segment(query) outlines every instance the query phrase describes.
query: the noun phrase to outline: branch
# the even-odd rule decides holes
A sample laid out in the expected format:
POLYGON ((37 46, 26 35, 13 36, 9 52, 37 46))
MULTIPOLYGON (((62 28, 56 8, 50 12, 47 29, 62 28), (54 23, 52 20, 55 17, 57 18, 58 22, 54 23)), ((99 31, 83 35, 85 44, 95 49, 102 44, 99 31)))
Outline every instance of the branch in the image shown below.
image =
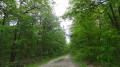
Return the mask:
POLYGON ((105 10, 106 12, 109 6, 107 6, 107 7, 101 14, 105 12, 105 10))
POLYGON ((116 23, 115 25, 114 21, 108 12, 109 11, 107 11, 106 10, 107 14, 111 20, 112 24, 116 27, 116 23))
POLYGON ((114 18, 116 27, 119 28, 119 26, 118 22, 117 17, 116 17, 111 4, 109 5, 112 13, 113 17, 114 18))
POLYGON ((32 10, 36 9, 40 9, 42 8, 34 7, 32 8, 27 10, 22 14, 25 14, 32 10))
POLYGON ((100 2, 96 5, 92 6, 88 8, 86 8, 82 10, 79 11, 81 12, 92 9, 93 8, 98 7, 102 4, 108 1, 102 1, 104 2, 100 2))

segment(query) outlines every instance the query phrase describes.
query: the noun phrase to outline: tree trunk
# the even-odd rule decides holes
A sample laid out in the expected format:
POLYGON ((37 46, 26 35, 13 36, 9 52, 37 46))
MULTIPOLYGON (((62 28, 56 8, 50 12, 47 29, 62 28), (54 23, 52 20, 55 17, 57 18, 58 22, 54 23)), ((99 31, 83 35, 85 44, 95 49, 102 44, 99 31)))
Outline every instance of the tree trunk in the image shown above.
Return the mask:
POLYGON ((119 35, 120 33, 120 27, 117 19, 117 15, 116 17, 112 6, 110 3, 109 7, 110 5, 110 9, 112 13, 114 21, 112 21, 114 25, 118 31, 119 35))
MULTIPOLYGON (((3 32, 5 31, 1 30, 0 41, 0 56, 1 54, 2 48, 1 45, 2 47, 3 36, 3 32)), ((2 26, 6 25, 5 24, 6 16, 4 16, 2 26)), ((5 14, 4 13, 4 15, 5 15, 5 14)))
POLYGON ((101 32, 102 26, 101 22, 99 22, 99 27, 100 31, 99 36, 99 44, 101 47, 101 36, 102 30, 101 32))
POLYGON ((37 56, 39 56, 39 50, 38 39, 37 42, 37 56))
POLYGON ((16 54, 15 49, 15 45, 16 45, 15 41, 17 40, 17 29, 15 29, 13 42, 14 42, 12 46, 11 45, 11 50, 12 50, 10 58, 10 62, 13 62, 15 59, 16 54))
MULTIPOLYGON (((0 42, 0 46, 2 44, 3 32, 3 30, 1 30, 1 35, 0 42)), ((6 17, 5 15, 3 21, 2 26, 6 25, 5 24, 6 17)))

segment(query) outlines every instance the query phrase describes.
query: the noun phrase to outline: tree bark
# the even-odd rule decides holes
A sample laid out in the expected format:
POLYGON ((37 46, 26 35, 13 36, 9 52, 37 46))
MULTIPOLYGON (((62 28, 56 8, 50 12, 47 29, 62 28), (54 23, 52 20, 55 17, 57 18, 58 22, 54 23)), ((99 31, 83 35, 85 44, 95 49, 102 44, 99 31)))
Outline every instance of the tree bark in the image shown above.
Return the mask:
MULTIPOLYGON (((0 56, 1 54, 2 46, 1 48, 2 44, 4 31, 2 30, 1 29, 0 41, 0 56)), ((6 14, 4 12, 5 17, 4 15, 2 26, 5 26, 6 14)))
POLYGON ((119 5, 118 10, 119 16, 120 14, 120 7, 119 5))
MULTIPOLYGON (((1 33, 0 44, 2 44, 1 41, 2 43, 3 31, 4 30, 1 30, 1 33)), ((2 26, 6 25, 5 24, 6 16, 4 16, 2 26)))
POLYGON ((11 45, 11 50, 12 50, 10 58, 10 62, 13 62, 15 59, 16 54, 15 49, 15 45, 16 45, 15 41, 17 40, 17 29, 15 29, 13 42, 14 42, 12 46, 11 45))
POLYGON ((110 9, 112 13, 113 17, 113 18, 115 22, 111 21, 115 24, 114 25, 118 31, 120 35, 120 27, 116 16, 115 15, 112 5, 110 3, 109 7, 110 5, 110 9))
POLYGON ((39 40, 37 40, 37 56, 39 56, 39 45, 38 44, 39 40))

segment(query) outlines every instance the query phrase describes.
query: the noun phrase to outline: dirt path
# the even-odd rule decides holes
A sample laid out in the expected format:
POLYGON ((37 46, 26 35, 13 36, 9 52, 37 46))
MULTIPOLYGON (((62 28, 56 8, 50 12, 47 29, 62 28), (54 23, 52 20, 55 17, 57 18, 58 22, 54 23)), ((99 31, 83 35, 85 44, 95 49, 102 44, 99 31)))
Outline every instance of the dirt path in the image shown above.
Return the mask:
POLYGON ((74 63, 73 60, 70 59, 69 55, 68 55, 61 57, 57 59, 55 59, 47 63, 40 66, 37 67, 78 67, 77 64, 74 63))

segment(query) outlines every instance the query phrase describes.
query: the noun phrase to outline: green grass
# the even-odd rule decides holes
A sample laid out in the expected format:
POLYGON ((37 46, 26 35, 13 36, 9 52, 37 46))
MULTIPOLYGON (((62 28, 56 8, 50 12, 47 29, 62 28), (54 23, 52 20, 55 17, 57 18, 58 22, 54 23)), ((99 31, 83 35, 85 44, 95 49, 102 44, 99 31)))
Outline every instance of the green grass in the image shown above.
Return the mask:
POLYGON ((70 58, 74 60, 75 60, 75 61, 79 66, 80 67, 86 67, 88 66, 84 63, 86 62, 83 62, 80 58, 79 60, 76 56, 70 55, 70 58))
POLYGON ((37 67, 50 61, 54 59, 60 58, 62 56, 57 56, 59 57, 56 57, 44 60, 41 62, 34 64, 29 65, 26 67, 37 67))

